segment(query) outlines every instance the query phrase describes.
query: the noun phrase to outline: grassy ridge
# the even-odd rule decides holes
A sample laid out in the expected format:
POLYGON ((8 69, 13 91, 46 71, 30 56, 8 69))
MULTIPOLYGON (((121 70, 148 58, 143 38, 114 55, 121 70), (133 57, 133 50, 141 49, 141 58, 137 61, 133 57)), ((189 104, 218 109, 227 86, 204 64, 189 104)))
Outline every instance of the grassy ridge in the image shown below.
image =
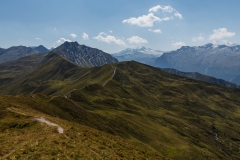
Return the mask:
MULTIPOLYGON (((35 70, 29 73, 21 79, 10 84, 4 91, 15 94, 20 93, 28 94, 31 93, 40 93, 52 96, 35 95, 28 97, 20 96, 16 103, 15 107, 19 105, 42 113, 54 119, 57 118, 72 124, 72 123, 89 127, 93 130, 97 130, 102 133, 109 134, 120 137, 132 144, 144 145, 149 150, 154 150, 165 157, 172 159, 240 159, 239 155, 240 139, 240 90, 227 88, 222 87, 169 74, 158 69, 149 66, 134 62, 124 62, 112 65, 105 65, 101 67, 87 68, 77 67, 61 57, 51 53, 35 70)), ((13 102, 2 99, 2 104, 8 105, 13 102)), ((123 155, 128 155, 128 152, 122 151, 123 155)), ((156 159, 155 154, 151 154, 153 159, 156 159)))

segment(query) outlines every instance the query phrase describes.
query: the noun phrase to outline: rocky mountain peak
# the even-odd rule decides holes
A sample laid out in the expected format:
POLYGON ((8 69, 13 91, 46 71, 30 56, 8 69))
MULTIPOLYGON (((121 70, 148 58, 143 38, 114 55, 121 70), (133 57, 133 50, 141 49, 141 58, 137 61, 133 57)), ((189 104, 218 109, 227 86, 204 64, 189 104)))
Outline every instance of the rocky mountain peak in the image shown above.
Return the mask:
POLYGON ((75 41, 76 42, 70 42, 66 41, 61 45, 59 46, 70 47, 75 47, 79 46, 79 43, 75 41))
POLYGON ((52 50, 53 51, 59 54, 77 65, 82 66, 101 66, 105 64, 118 62, 119 61, 111 56, 111 55, 104 52, 98 49, 93 48, 83 45, 78 44, 78 42, 66 42, 64 43, 58 47, 52 50))
POLYGON ((39 45, 39 46, 34 48, 34 50, 38 51, 40 53, 48 52, 49 50, 45 47, 43 45, 39 45))

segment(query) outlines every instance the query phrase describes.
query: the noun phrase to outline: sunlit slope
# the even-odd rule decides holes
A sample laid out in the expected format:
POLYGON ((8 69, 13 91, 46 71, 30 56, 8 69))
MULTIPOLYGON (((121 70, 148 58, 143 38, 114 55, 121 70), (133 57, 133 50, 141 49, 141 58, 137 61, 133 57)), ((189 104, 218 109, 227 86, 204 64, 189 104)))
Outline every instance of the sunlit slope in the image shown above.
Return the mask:
MULTIPOLYGON (((240 135, 240 112, 239 108, 240 102, 240 90, 227 88, 181 77, 164 72, 156 68, 131 61, 105 65, 101 67, 87 68, 82 68, 75 65, 60 56, 53 53, 48 55, 42 63, 30 73, 21 79, 16 81, 9 86, 5 91, 16 94, 22 93, 27 95, 39 93, 49 95, 39 102, 32 102, 27 106, 51 117, 57 117, 71 123, 75 123, 86 126, 99 131, 121 137, 129 142, 136 144, 141 144, 151 150, 152 149, 165 157, 173 159, 239 159, 240 135)), ((30 99, 28 98, 20 97, 22 105, 30 99)))
POLYGON ((29 97, 22 97, 0 96, 0 140, 1 144, 0 153, 0 159, 76 159, 163 159, 163 156, 152 149, 140 144, 129 142, 118 136, 114 136, 73 122, 64 120, 59 117, 50 116, 32 108, 31 106, 40 107, 40 106, 46 110, 55 106, 50 102, 50 97, 36 95, 29 97), (57 127, 38 122, 33 119, 42 117, 51 123, 53 123, 59 126, 63 129, 63 133, 58 133, 57 127))

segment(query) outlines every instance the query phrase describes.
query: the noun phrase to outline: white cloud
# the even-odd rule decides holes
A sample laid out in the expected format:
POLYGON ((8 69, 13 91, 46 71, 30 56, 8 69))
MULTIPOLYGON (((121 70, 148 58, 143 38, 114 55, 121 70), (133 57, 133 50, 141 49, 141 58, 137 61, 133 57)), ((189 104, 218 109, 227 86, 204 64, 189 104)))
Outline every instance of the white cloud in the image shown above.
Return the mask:
POLYGON ((164 12, 172 12, 176 10, 174 9, 170 6, 164 6, 158 5, 156 6, 155 6, 149 9, 149 12, 157 12, 159 9, 163 11, 164 12))
POLYGON ((41 42, 41 39, 39 38, 35 38, 36 40, 40 40, 41 42))
MULTIPOLYGON (((182 14, 181 14, 175 9, 170 6, 164 6, 158 5, 156 6, 155 6, 149 9, 149 12, 157 12, 158 10, 162 10, 162 12, 166 12, 171 13, 173 12, 175 14, 173 15, 179 18, 179 19, 183 19, 182 14)), ((171 19, 169 18, 165 19, 167 18, 164 19, 169 20, 171 19)))
POLYGON ((71 40, 63 38, 61 38, 55 42, 58 44, 61 44, 67 41, 67 42, 71 42, 71 40))
POLYGON ((161 7, 162 6, 158 5, 156 6, 155 6, 149 9, 149 12, 157 12, 161 7))
POLYGON ((235 32, 228 32, 226 28, 220 28, 212 31, 215 32, 213 34, 209 36, 209 39, 215 41, 216 40, 220 40, 221 39, 235 36, 235 32))
POLYGON ((204 36, 203 38, 201 35, 197 37, 193 37, 192 40, 193 42, 202 41, 204 40, 204 36))
POLYGON ((167 21, 173 19, 173 17, 169 18, 170 17, 166 17, 161 19, 164 21, 167 21))
POLYGON ((181 14, 178 12, 177 12, 173 15, 175 16, 179 18, 179 19, 183 19, 182 14, 181 14))
POLYGON ((108 31, 111 33, 114 31, 110 30, 108 31))
POLYGON ((171 45, 174 47, 179 47, 187 45, 184 43, 186 42, 178 41, 180 42, 176 42, 171 45))
POLYGON ((89 38, 88 34, 87 34, 84 32, 82 36, 82 37, 84 40, 88 40, 89 38))
POLYGON ((157 29, 153 30, 152 29, 148 29, 148 31, 158 33, 162 33, 161 29, 157 29))
POLYGON ((113 36, 105 34, 107 33, 102 32, 97 36, 92 38, 97 40, 100 41, 105 42, 111 44, 111 43, 116 44, 121 46, 125 46, 125 42, 121 39, 116 38, 113 36))
POLYGON ((178 19, 183 19, 182 13, 181 15, 177 10, 176 10, 170 6, 164 6, 158 5, 149 9, 150 14, 140 16, 138 17, 132 17, 128 19, 123 20, 122 23, 129 23, 131 25, 136 25, 142 27, 152 27, 154 23, 154 22, 158 22, 167 21, 173 19, 173 16, 180 18, 178 19), (154 15, 154 13, 158 11, 158 10, 162 10, 162 13, 163 11, 165 16, 166 12, 165 14, 166 11, 169 15, 170 13, 170 17, 159 18, 159 17, 154 15))
POLYGON ((144 43, 148 43, 148 41, 140 37, 136 36, 132 36, 131 38, 128 38, 129 43, 133 43, 137 44, 144 43))
POLYGON ((76 38, 78 36, 75 34, 71 34, 69 35, 73 37, 71 38, 76 38))
POLYGON ((154 22, 160 22, 163 20, 161 19, 160 18, 155 16, 153 13, 149 13, 148 15, 144 15, 137 18, 133 17, 129 19, 123 20, 122 23, 128 23, 132 25, 136 25, 142 27, 152 27, 154 22))

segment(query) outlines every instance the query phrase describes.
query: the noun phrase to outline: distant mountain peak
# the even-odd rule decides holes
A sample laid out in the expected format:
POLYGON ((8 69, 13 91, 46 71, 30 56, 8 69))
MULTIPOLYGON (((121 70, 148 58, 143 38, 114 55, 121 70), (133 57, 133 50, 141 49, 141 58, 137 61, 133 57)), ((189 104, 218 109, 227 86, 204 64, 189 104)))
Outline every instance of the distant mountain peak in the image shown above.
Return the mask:
POLYGON ((163 51, 155 50, 141 46, 143 47, 133 48, 126 48, 126 49, 121 51, 117 53, 111 54, 120 61, 129 61, 133 60, 138 62, 150 65, 154 65, 153 64, 156 58, 161 56, 163 53, 163 51))
POLYGON ((143 46, 137 48, 135 49, 142 50, 146 50, 147 48, 143 46))
POLYGON ((210 47, 214 44, 210 43, 208 43, 203 46, 205 47, 210 47))
POLYGON ((0 52, 0 63, 2 63, 18 59, 22 57, 23 57, 33 54, 40 53, 44 53, 48 52, 48 49, 46 48, 42 45, 35 47, 28 47, 20 45, 21 46, 14 46, 7 49, 1 49, 0 52))
POLYGON ((34 48, 34 50, 36 50, 40 52, 41 53, 48 52, 49 50, 45 47, 43 45, 39 45, 39 46, 34 48))

